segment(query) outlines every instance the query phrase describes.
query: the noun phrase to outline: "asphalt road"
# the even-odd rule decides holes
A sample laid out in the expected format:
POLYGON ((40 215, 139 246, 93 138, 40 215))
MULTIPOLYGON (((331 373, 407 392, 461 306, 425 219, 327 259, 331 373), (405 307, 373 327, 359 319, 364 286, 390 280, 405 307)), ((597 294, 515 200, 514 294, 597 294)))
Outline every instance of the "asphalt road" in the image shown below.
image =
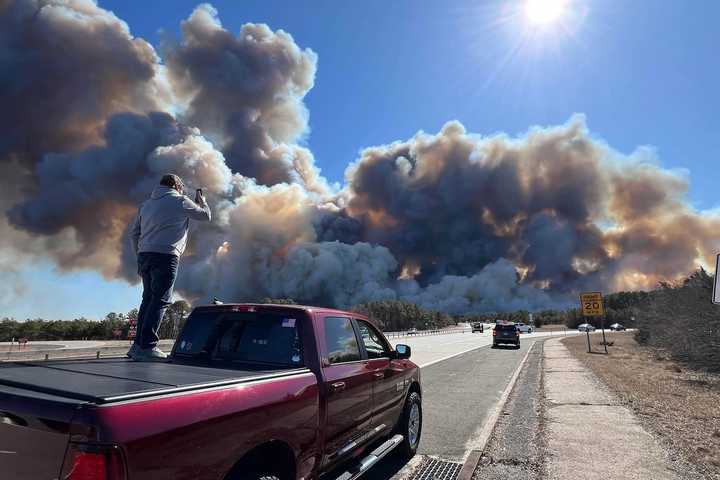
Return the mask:
POLYGON ((419 450, 421 454, 439 456, 446 460, 463 461, 466 453, 474 447, 480 430, 490 411, 500 398, 510 378, 533 341, 521 341, 521 347, 518 351, 511 347, 492 349, 488 347, 478 349, 429 366, 422 369, 424 427, 419 450))
MULTIPOLYGON (((422 337, 408 337, 390 340, 393 344, 404 343, 412 347, 412 360, 421 367, 423 387, 423 429, 419 452, 420 456, 430 456, 456 462, 463 462, 468 452, 478 447, 478 436, 488 416, 499 400, 511 377, 528 350, 536 340, 556 336, 564 336, 564 332, 542 332, 522 335, 520 350, 509 347, 492 349, 492 332, 488 327, 483 334, 462 333, 422 337)), ((372 469, 364 478, 385 479, 402 477, 409 469, 402 458, 393 454, 372 469)), ((513 395, 530 402, 529 397, 536 397, 532 387, 522 387, 522 393, 513 395)), ((533 364, 531 377, 535 377, 537 366, 533 364)), ((528 365, 536 357, 530 354, 528 365)), ((521 379, 527 375, 522 371, 521 379)), ((534 382, 520 382, 526 385, 534 382)))
MULTIPOLYGON (((424 368, 445 360, 461 353, 470 351, 485 346, 492 345, 492 326, 488 325, 483 333, 459 333, 423 336, 409 336, 389 339, 392 345, 407 344, 412 348, 412 361, 424 368)), ((521 345, 529 339, 534 339, 551 336, 559 336, 576 334, 578 332, 569 330, 566 333, 562 331, 536 332, 521 335, 521 345)))

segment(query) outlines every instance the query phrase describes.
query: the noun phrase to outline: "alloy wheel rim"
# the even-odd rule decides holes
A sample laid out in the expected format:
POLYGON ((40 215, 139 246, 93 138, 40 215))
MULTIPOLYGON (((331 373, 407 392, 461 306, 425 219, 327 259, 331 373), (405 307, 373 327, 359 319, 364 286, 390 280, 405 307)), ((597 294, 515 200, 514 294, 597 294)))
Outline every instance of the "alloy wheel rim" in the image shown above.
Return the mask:
POLYGON ((419 407, 417 403, 413 403, 410 412, 409 416, 408 429, 408 438, 410 445, 414 447, 418 441, 421 421, 419 407))

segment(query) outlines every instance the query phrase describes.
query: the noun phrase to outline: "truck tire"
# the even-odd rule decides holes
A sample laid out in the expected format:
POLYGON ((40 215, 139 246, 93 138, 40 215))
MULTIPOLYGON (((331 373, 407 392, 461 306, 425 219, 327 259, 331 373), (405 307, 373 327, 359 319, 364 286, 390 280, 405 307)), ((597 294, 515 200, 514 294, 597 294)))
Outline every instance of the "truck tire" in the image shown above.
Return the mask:
POLYGON ((422 408, 420 395, 416 392, 412 392, 408 397, 400 420, 398 431, 403 436, 403 440, 398 449, 404 457, 411 458, 416 454, 418 447, 422 430, 422 408))

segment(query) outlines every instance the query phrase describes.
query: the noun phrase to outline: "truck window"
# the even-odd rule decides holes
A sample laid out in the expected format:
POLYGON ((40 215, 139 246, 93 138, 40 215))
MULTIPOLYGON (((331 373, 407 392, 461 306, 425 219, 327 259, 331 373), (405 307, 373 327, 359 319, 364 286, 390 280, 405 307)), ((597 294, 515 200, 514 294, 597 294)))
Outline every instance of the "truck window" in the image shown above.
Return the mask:
POLYGON ((326 347, 329 362, 332 364, 344 362, 356 361, 360 360, 360 352, 355 333, 350 319, 342 317, 325 317, 324 322, 325 327, 326 347))
POLYGON ((212 358, 218 360, 276 364, 280 365, 297 366, 301 365, 300 340, 294 319, 286 319, 281 315, 268 315, 262 314, 253 319, 237 319, 231 323, 218 340, 212 358))
POLYGON ((390 348, 389 348, 375 328, 368 322, 361 320, 357 320, 361 339, 364 345, 368 355, 368 358, 372 359, 377 358, 389 357, 390 348))
POLYGON ((292 315, 280 313, 256 313, 252 312, 232 313, 205 312, 191 315, 176 345, 176 355, 185 356, 206 356, 213 361, 224 362, 255 363, 282 366, 299 367, 303 365, 301 343, 296 320, 292 315))

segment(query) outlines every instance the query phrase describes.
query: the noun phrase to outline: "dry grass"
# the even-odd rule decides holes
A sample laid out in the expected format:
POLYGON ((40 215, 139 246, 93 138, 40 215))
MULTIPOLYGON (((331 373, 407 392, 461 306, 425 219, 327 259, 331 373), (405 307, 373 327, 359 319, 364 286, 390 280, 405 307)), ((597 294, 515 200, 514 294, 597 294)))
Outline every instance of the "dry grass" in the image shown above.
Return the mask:
MULTIPOLYGON (((587 341, 585 335, 568 338, 562 341, 578 359, 586 364, 639 417, 645 426, 673 451, 679 453, 684 459, 710 478, 720 478, 720 376, 687 369, 684 365, 670 359, 669 355, 655 349, 641 346, 633 339, 632 333, 607 333, 608 341, 614 342, 608 354, 587 354, 587 341)), ((590 335, 593 352, 603 352, 601 334, 590 335)))
POLYGON ((570 331, 566 325, 562 324, 546 324, 548 325, 544 325, 541 327, 535 328, 532 330, 540 332, 557 331, 566 331, 564 330, 570 331))

